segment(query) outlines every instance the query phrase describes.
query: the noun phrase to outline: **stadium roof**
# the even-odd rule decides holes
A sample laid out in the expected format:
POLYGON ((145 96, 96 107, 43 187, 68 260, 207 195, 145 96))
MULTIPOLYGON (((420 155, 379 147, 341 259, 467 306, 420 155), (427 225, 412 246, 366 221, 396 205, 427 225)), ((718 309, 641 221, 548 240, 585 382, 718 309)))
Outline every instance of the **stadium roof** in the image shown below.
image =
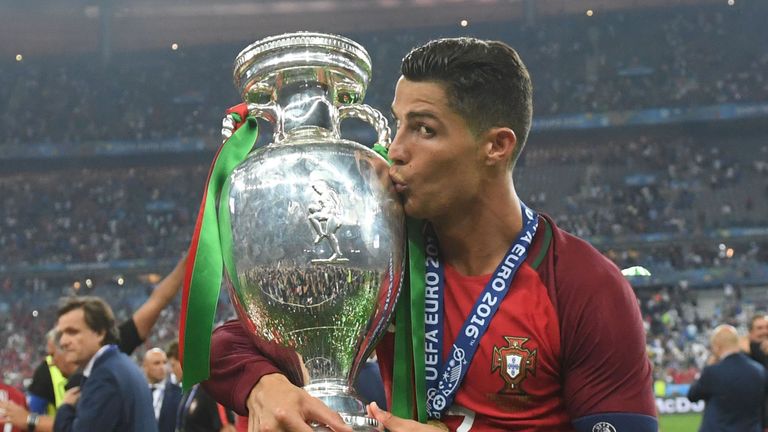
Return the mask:
POLYGON ((0 56, 23 54, 60 54, 98 52, 104 23, 100 16, 113 16, 108 22, 110 45, 115 52, 167 47, 175 42, 184 46, 249 41, 266 35, 299 30, 310 30, 341 33, 457 23, 464 18, 473 24, 491 21, 517 20, 535 11, 535 15, 582 14, 589 8, 599 12, 613 9, 708 3, 725 3, 725 0, 280 0, 62 0, 0 0, 0 56))

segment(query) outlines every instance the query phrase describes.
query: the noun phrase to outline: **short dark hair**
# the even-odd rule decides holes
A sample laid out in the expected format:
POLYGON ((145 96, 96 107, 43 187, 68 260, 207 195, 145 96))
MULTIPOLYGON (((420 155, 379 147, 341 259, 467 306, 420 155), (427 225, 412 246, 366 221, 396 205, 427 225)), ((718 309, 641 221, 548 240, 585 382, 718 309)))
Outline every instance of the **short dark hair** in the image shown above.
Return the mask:
POLYGON ((82 309, 84 313, 84 318, 87 326, 96 333, 104 332, 105 335, 101 345, 116 344, 119 342, 118 332, 116 326, 113 311, 107 302, 100 298, 95 296, 77 296, 65 298, 59 307, 57 314, 57 318, 73 310, 82 309))
POLYGON ((167 346, 166 353, 168 359, 174 359, 179 360, 179 345, 178 341, 173 341, 167 346))
POLYGON ((510 127, 517 135, 517 147, 512 158, 513 165, 526 142, 531 126, 533 106, 532 101, 532 82, 526 67, 515 50, 503 42, 462 37, 433 40, 409 52, 402 61, 401 72, 406 79, 417 82, 434 81, 445 86, 449 106, 464 118, 473 134, 477 135, 491 127, 510 127))

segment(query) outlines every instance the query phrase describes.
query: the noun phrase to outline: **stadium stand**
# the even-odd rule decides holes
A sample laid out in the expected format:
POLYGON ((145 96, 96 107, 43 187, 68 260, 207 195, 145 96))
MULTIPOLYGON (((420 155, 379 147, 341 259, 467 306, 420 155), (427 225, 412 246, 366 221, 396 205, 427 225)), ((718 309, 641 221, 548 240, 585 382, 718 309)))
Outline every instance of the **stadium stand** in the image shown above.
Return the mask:
MULTIPOLYGON (((518 48, 534 76, 536 118, 560 120, 582 115, 574 127, 535 128, 515 176, 527 203, 552 215, 562 227, 593 242, 621 267, 641 265, 652 271, 652 278, 632 278, 647 325, 649 350, 659 380, 669 384, 689 384, 706 359, 707 331, 717 323, 729 322, 743 330, 753 312, 768 309, 768 133, 768 54, 758 40, 768 40, 768 2, 739 2, 736 7, 717 5, 606 12, 596 19, 553 16, 530 24, 490 23, 479 28, 440 27, 350 35, 370 50, 376 75, 366 101, 386 112, 400 57, 414 44, 436 36, 472 35, 505 40, 518 48), (713 107, 734 117, 708 122, 703 117, 669 123, 665 117, 713 107), (657 122, 631 123, 632 114, 652 109, 657 122), (588 128, 586 121, 601 114, 608 124, 588 128)), ((0 368, 6 380, 21 385, 43 353, 45 332, 50 328, 57 298, 75 292, 90 292, 108 298, 121 319, 127 317, 146 297, 151 284, 140 276, 169 266, 189 242, 210 157, 218 144, 220 119, 225 108, 239 101, 230 80, 232 60, 242 45, 208 45, 173 51, 146 51, 120 54, 105 66, 86 57, 50 57, 19 62, 0 60, 0 316, 0 368), (92 286, 72 284, 93 277, 92 286), (117 274, 125 275, 125 285, 114 282, 117 274)), ((176 337, 178 303, 164 312, 146 347, 162 345, 176 337)), ((225 305, 219 317, 232 314, 225 305)), ((368 136, 353 128, 349 133, 368 136)))

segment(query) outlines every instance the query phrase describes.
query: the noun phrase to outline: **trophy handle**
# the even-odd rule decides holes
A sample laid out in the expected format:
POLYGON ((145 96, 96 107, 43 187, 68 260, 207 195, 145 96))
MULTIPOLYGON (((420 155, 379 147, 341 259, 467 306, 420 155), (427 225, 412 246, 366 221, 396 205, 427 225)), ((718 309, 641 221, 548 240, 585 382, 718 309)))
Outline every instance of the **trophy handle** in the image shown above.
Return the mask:
POLYGON ((357 118, 368 123, 376 129, 378 136, 378 143, 388 149, 391 142, 391 134, 386 117, 380 111, 366 104, 355 104, 342 106, 338 108, 338 115, 339 121, 349 118, 357 118))
POLYGON ((270 102, 265 104, 249 103, 247 106, 249 115, 263 119, 273 124, 274 130, 273 135, 276 143, 284 138, 283 122, 281 121, 281 107, 274 102, 270 102))
MULTIPOLYGON (((261 104, 251 103, 247 105, 248 114, 252 116, 262 118, 273 124, 275 128, 276 136, 282 136, 282 125, 277 121, 279 117, 279 108, 275 103, 261 104)), ((222 142, 226 142, 233 134, 235 130, 236 123, 231 112, 230 114, 226 115, 222 121, 222 127, 221 131, 222 137, 222 142)))
POLYGON ((251 103, 247 104, 247 108, 250 115, 262 118, 277 126, 278 122, 279 114, 279 108, 277 104, 273 102, 269 102, 271 103, 263 104, 251 103))

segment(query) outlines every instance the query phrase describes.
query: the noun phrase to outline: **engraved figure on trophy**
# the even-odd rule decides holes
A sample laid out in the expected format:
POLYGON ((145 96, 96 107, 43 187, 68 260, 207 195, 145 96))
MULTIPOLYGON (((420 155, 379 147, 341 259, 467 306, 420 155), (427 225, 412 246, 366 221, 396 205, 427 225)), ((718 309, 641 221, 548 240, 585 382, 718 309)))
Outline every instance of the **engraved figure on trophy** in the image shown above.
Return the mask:
POLYGON ((312 183, 311 187, 316 194, 316 201, 308 207, 310 213, 307 217, 315 233, 314 244, 319 244, 323 239, 327 239, 331 247, 333 253, 328 259, 313 259, 312 263, 337 263, 346 262, 349 260, 342 257, 342 253, 339 247, 339 243, 336 233, 341 226, 339 219, 341 203, 338 196, 338 193, 334 190, 323 180, 317 180, 312 183))
MULTIPOLYGON (((333 409, 356 431, 376 431, 378 422, 368 416, 352 385, 358 372, 389 325, 400 289, 405 267, 405 221, 401 203, 388 177, 389 162, 368 146, 340 137, 340 121, 355 117, 375 127, 380 145, 389 146, 389 129, 384 115, 362 102, 371 76, 371 60, 364 48, 348 38, 327 34, 303 32, 273 36, 253 43, 236 57, 234 75, 236 87, 247 104, 249 115, 270 121, 274 127, 273 142, 253 150, 231 173, 224 184, 218 212, 225 265, 224 280, 242 325, 257 336, 295 350, 303 360, 304 389, 333 409)), ((322 425, 314 425, 314 430, 328 430, 322 425)))

